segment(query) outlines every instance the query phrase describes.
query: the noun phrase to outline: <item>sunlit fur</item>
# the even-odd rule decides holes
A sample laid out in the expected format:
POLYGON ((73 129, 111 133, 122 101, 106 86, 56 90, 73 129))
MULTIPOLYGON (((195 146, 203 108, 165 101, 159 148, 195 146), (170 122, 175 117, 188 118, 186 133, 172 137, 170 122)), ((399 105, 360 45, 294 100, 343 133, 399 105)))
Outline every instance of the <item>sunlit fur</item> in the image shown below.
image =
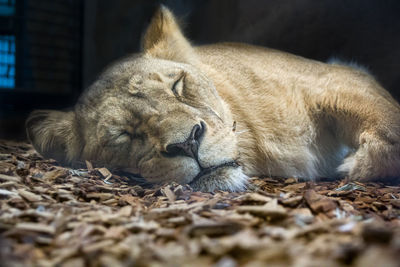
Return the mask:
POLYGON ((219 44, 195 47, 190 44, 182 33, 170 11, 163 6, 155 15, 144 36, 142 53, 130 56, 110 66, 81 97, 74 109, 68 112, 52 111, 34 111, 27 122, 28 136, 37 150, 46 157, 52 157, 66 164, 86 160, 112 168, 122 168, 140 174, 150 182, 169 182, 190 183, 196 189, 206 191, 220 189, 233 191, 244 189, 248 176, 259 175, 313 179, 321 177, 337 178, 347 176, 351 179, 362 181, 387 177, 397 177, 400 173, 400 111, 398 103, 366 72, 339 64, 326 64, 270 49, 240 44, 219 44), (205 132, 200 141, 198 160, 203 168, 221 166, 201 177, 197 177, 201 170, 197 161, 187 156, 166 156, 166 145, 186 141, 194 125, 205 124, 205 132), (181 78, 180 88, 174 91, 173 85, 181 78), (239 166, 226 164, 230 162, 237 162, 239 166))

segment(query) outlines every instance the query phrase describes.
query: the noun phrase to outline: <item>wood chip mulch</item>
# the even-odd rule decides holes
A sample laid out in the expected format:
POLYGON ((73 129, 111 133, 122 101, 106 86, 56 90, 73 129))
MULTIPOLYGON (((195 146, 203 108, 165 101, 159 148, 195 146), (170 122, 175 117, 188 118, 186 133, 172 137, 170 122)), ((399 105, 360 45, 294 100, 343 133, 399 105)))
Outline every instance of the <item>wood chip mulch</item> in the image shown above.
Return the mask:
POLYGON ((339 181, 302 182, 295 179, 252 178, 247 192, 231 193, 220 191, 209 193, 194 192, 190 187, 174 184, 150 187, 132 181, 130 177, 102 168, 93 168, 88 161, 86 169, 77 170, 60 167, 55 161, 42 159, 28 144, 0 141, 0 265, 5 266, 202 266, 374 266, 400 266, 400 186, 393 186, 376 183, 362 183, 339 181))

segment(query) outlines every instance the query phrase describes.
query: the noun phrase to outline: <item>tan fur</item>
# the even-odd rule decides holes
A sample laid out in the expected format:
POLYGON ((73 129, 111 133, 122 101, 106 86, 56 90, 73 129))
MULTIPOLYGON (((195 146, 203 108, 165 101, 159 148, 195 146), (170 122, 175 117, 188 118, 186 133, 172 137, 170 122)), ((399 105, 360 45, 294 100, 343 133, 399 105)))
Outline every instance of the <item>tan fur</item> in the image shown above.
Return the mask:
POLYGON ((368 73, 340 64, 326 64, 270 49, 240 44, 222 44, 194 47, 183 36, 171 12, 165 8, 161 8, 154 17, 143 39, 144 52, 127 58, 111 66, 81 97, 74 110, 69 113, 42 111, 33 113, 27 122, 28 134, 36 149, 45 156, 54 157, 65 164, 86 159, 111 167, 128 169, 152 182, 173 181, 190 184, 197 189, 211 191, 216 189, 233 190, 242 189, 248 176, 262 175, 313 179, 323 177, 348 177, 353 180, 365 181, 385 177, 399 177, 400 171, 400 106, 368 73), (183 155, 172 155, 167 148, 169 144, 179 144, 187 140, 195 125, 200 125, 204 132, 199 140, 198 159, 183 155), (199 178, 202 169, 209 170, 199 178))

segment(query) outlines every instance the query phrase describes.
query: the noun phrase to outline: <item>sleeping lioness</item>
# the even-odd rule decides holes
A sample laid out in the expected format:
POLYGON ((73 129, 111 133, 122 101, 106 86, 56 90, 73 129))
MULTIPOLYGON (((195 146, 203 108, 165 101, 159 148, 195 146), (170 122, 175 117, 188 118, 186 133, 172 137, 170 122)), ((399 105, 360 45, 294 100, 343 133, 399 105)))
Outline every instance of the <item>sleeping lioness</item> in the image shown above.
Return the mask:
POLYGON ((248 176, 296 177, 306 179, 346 177, 351 180, 365 181, 400 175, 400 106, 367 72, 339 64, 326 64, 275 50, 242 44, 228 43, 193 47, 181 32, 172 13, 166 7, 160 7, 143 37, 143 52, 123 59, 109 67, 83 94, 72 111, 34 111, 26 122, 28 135, 37 152, 66 164, 87 160, 115 169, 123 169, 140 175, 152 183, 168 182, 189 183, 195 190, 244 190, 248 176))

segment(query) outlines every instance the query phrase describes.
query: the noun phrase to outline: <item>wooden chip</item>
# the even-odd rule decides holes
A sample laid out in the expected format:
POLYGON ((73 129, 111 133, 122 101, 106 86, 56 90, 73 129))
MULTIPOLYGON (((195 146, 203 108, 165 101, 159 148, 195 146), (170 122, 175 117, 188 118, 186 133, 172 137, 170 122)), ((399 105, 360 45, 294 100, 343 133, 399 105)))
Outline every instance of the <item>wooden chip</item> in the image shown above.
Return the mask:
POLYGON ((88 171, 93 171, 94 168, 93 167, 92 163, 89 161, 85 160, 85 161, 88 171))
POLYGON ((335 189, 335 191, 352 191, 357 190, 366 191, 365 188, 365 186, 361 184, 357 184, 357 183, 352 182, 344 185, 335 189))
POLYGON ((287 178, 284 182, 286 185, 293 184, 298 182, 298 179, 296 178, 290 177, 292 178, 287 178))
POLYGON ((121 206, 122 205, 129 204, 133 206, 135 206, 139 204, 138 197, 133 196, 129 194, 125 194, 121 196, 119 200, 121 206))
POLYGON ((395 207, 400 209, 400 199, 391 199, 390 202, 394 207, 395 205, 395 207))
POLYGON ((17 183, 21 182, 21 178, 17 176, 12 176, 1 174, 0 175, 0 180, 12 182, 17 182, 17 183))
POLYGON ((174 202, 176 200, 176 196, 172 190, 171 190, 169 186, 167 186, 162 189, 162 193, 167 197, 170 202, 174 202))
POLYGON ((303 199, 303 196, 296 196, 294 197, 289 198, 285 199, 282 199, 281 202, 284 206, 293 207, 295 207, 300 204, 303 199))
POLYGON ((102 241, 88 245, 84 246, 82 250, 86 253, 89 253, 100 250, 107 248, 108 248, 114 244, 114 241, 112 240, 104 240, 102 241))
POLYGON ((3 188, 16 187, 17 183, 12 181, 8 181, 10 182, 6 182, 0 183, 0 188, 3 188))
POLYGON ((104 237, 107 239, 121 239, 124 237, 125 233, 128 230, 124 227, 122 226, 113 226, 106 230, 104 237))
POLYGON ((262 217, 268 220, 278 220, 286 218, 288 214, 287 213, 286 209, 280 206, 276 207, 269 207, 265 205, 261 206, 238 206, 236 210, 240 213, 249 213, 256 216, 262 217))
POLYGON ((48 172, 47 172, 43 175, 42 179, 46 181, 50 181, 54 180, 58 178, 65 177, 68 173, 68 171, 64 169, 55 169, 55 170, 48 172))
POLYGON ((70 258, 72 259, 68 259, 59 266, 61 267, 83 267, 85 266, 85 262, 83 258, 70 258))
POLYGON ((119 216, 128 217, 132 214, 132 210, 133 210, 132 206, 125 206, 121 208, 118 212, 118 214, 119 216))
POLYGON ((258 193, 248 193, 244 195, 239 197, 238 199, 243 203, 257 203, 262 204, 270 202, 272 199, 273 198, 262 195, 258 193))
POLYGON ((174 225, 185 225, 183 224, 187 223, 187 219, 183 216, 179 217, 173 217, 168 219, 167 222, 168 222, 174 225))
POLYGON ((108 254, 102 255, 101 255, 99 259, 100 263, 100 266, 107 266, 118 267, 122 267, 127 266, 120 262, 120 260, 118 258, 108 254))
POLYGON ((305 183, 293 183, 295 184, 290 184, 282 188, 282 190, 287 191, 297 191, 301 190, 305 188, 307 184, 305 183))
POLYGON ((323 212, 325 213, 335 209, 338 207, 335 201, 327 197, 321 195, 315 192, 314 190, 310 189, 305 192, 304 197, 307 203, 313 211, 317 213, 319 212, 323 212))
POLYGON ((54 214, 49 212, 32 209, 31 209, 23 211, 19 215, 19 217, 34 217, 36 220, 39 216, 39 218, 43 218, 49 220, 53 219, 55 215, 54 214))
POLYGON ((5 162, 0 162, 0 172, 7 173, 8 173, 16 169, 16 166, 13 164, 5 162))
POLYGON ((85 196, 89 199, 99 199, 103 201, 109 199, 113 197, 114 195, 110 193, 89 193, 85 196))
POLYGON ((133 222, 125 225, 125 228, 131 231, 136 232, 149 231, 153 231, 159 228, 160 226, 157 222, 153 221, 140 221, 136 222, 133 222))
POLYGON ((43 199, 40 195, 32 193, 32 192, 27 191, 23 189, 19 189, 18 191, 19 195, 20 195, 27 200, 31 202, 41 201, 43 199))
POLYGON ((187 205, 171 205, 170 207, 162 208, 153 208, 148 214, 148 218, 155 218, 170 217, 175 215, 179 215, 184 212, 190 209, 191 208, 187 205))
POLYGON ((304 227, 303 226, 310 224, 314 221, 314 216, 310 210, 309 208, 299 208, 292 210, 290 213, 293 217, 296 224, 296 225, 304 227))
POLYGON ((55 234, 55 230, 54 226, 37 223, 27 223, 23 222, 25 223, 18 223, 15 228, 19 230, 23 230, 37 232, 44 233, 52 235, 55 234))
POLYGON ((0 189, 0 196, 18 196, 18 194, 14 192, 8 190, 2 189, 0 189))
POLYGON ((97 169, 100 173, 105 179, 110 179, 108 178, 112 177, 112 173, 106 168, 100 168, 98 169, 97 169))
POLYGON ((215 223, 195 224, 188 228, 188 234, 193 237, 204 236, 204 235, 213 237, 227 235, 231 235, 236 233, 242 229, 242 226, 239 224, 231 222, 232 223, 215 223))

